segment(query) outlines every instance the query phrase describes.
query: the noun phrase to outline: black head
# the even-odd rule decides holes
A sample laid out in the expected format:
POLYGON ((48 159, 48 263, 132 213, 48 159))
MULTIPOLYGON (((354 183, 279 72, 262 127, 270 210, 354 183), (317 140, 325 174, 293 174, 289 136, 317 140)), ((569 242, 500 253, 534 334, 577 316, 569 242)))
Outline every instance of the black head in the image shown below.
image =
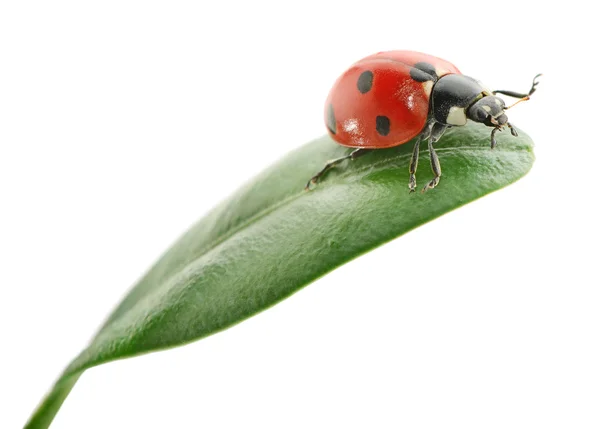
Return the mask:
POLYGON ((508 118, 505 112, 507 109, 503 100, 496 96, 492 95, 488 95, 480 99, 468 108, 467 113, 467 117, 473 121, 482 123, 490 127, 494 127, 491 133, 491 149, 495 148, 496 144, 495 134, 505 126, 508 126, 513 136, 518 136, 516 129, 508 122, 508 118))
POLYGON ((488 126, 498 128, 508 124, 508 118, 505 112, 506 107, 504 101, 500 98, 492 95, 488 95, 480 99, 468 108, 467 113, 467 117, 473 121, 483 123, 488 126))

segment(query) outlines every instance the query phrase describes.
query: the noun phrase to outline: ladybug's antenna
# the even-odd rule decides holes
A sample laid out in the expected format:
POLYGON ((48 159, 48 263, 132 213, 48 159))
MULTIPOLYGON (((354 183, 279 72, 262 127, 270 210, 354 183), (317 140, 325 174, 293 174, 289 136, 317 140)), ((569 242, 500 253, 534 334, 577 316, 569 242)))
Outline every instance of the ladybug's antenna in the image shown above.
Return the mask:
POLYGON ((530 96, 528 95, 526 95, 526 96, 520 99, 511 105, 507 107, 504 108, 505 111, 511 108, 524 101, 526 101, 530 100, 530 96))

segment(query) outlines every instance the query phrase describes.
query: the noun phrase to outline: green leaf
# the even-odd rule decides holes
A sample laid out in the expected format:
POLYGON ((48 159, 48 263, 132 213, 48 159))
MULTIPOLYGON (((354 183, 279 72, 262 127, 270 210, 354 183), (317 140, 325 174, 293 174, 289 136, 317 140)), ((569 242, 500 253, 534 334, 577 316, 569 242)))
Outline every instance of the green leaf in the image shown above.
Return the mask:
MULTIPOLYGON (((288 155, 247 184, 203 218, 175 243, 136 285, 109 318, 88 347, 68 367, 27 424, 26 428, 47 428, 81 373, 88 368, 118 359, 188 343, 227 328, 273 305, 334 268, 426 222, 515 181, 527 173, 534 160, 532 140, 521 131, 518 139, 505 132, 498 136, 498 148, 490 150, 489 128, 473 124, 451 129, 436 146, 444 174, 438 187, 426 193, 408 193, 408 165, 413 144, 373 152, 330 171, 312 192, 303 190, 306 181, 322 167, 327 160, 348 153, 348 149, 338 145, 326 136, 309 143, 288 155)), ((424 144, 417 179, 421 187, 432 178, 424 144)))

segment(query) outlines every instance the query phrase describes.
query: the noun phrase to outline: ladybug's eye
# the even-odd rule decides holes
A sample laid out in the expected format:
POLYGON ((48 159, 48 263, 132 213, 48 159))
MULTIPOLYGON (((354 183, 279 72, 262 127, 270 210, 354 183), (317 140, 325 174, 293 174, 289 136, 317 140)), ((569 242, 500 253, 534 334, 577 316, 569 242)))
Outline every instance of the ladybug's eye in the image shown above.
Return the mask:
POLYGON ((476 117, 477 118, 475 118, 477 122, 482 122, 486 121, 489 117, 490 116, 488 112, 482 107, 481 107, 477 109, 476 109, 475 113, 476 117))

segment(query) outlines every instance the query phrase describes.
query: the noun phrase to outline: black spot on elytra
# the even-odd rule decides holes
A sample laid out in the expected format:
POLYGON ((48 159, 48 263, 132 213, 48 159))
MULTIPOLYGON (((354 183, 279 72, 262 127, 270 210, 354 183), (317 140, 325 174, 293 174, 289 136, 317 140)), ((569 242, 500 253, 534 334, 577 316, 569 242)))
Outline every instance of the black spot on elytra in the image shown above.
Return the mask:
POLYGON ((386 136, 390 131, 390 121, 388 117, 386 116, 377 116, 376 119, 376 129, 379 134, 383 136, 386 136))
POLYGON ((336 126, 336 119, 334 113, 333 106, 331 103, 328 108, 327 115, 327 127, 332 134, 336 134, 337 127, 336 126))
POLYGON ((411 68, 410 73, 412 79, 419 82, 431 81, 435 81, 439 78, 436 73, 435 68, 432 64, 425 62, 418 62, 411 68))
POLYGON ((364 94, 371 90, 373 82, 373 72, 369 70, 362 72, 358 79, 357 83, 357 87, 360 92, 364 94))

